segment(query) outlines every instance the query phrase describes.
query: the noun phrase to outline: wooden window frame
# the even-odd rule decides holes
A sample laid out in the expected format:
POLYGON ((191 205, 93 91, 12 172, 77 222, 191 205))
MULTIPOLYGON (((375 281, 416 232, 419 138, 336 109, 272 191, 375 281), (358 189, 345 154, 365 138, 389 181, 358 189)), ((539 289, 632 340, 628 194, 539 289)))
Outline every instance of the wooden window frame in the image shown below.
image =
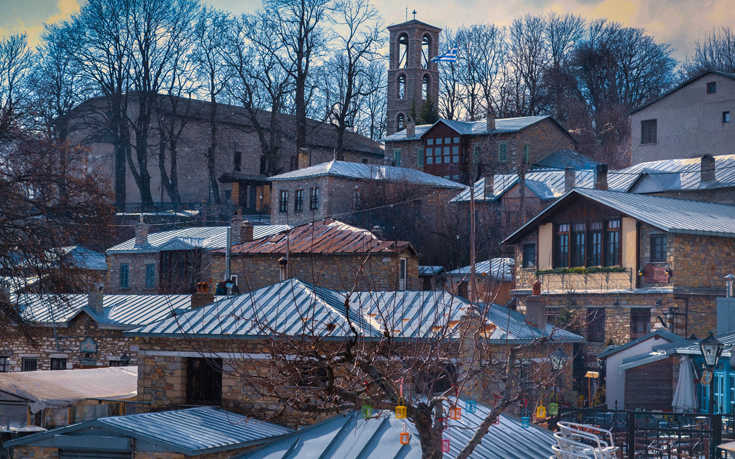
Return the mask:
POLYGON ((68 369, 67 368, 67 358, 51 358, 50 361, 50 370, 59 371, 68 369))
POLYGON ((119 289, 130 289, 130 264, 126 263, 120 263, 119 282, 119 289))
POLYGON ((319 202, 320 198, 319 193, 319 187, 312 187, 310 190, 310 210, 318 210, 319 208, 319 202))
POLYGON ((630 338, 631 340, 639 338, 649 333, 651 328, 651 308, 635 308, 630 310, 630 338), (640 331, 639 326, 642 322, 644 325, 640 331))
POLYGON ((621 264, 622 232, 621 234, 622 220, 620 219, 610 219, 605 221, 604 250, 604 258, 603 260, 604 266, 620 266, 621 264), (618 249, 614 251, 611 251, 607 248, 610 246, 613 235, 616 239, 615 244, 618 249), (614 256, 616 260, 610 260, 610 256, 614 256), (616 224, 616 227, 610 227, 616 224))
POLYGON ((537 247, 536 243, 524 243, 523 246, 523 268, 537 268, 537 252, 536 247, 537 247), (534 249, 533 250, 533 256, 529 257, 529 252, 528 254, 530 248, 534 249), (533 259, 529 261, 529 258, 532 258, 533 259))
POLYGON ((288 210, 288 206, 289 194, 288 190, 280 190, 279 208, 279 212, 282 213, 286 213, 288 210))
POLYGON ((666 233, 655 233, 650 235, 650 245, 649 247, 650 253, 649 262, 666 262, 668 245, 667 237, 666 233), (662 243, 660 242, 655 243, 654 240, 662 241, 662 243), (660 248, 662 253, 658 253, 660 248), (653 247, 657 247, 656 251, 653 247))
POLYGON ((11 357, 8 355, 0 355, 0 373, 6 373, 11 371, 9 358, 11 357))
POLYGON ((555 225, 554 239, 555 243, 554 252, 554 267, 565 268, 569 267, 570 263, 569 257, 570 255, 570 240, 571 236, 570 231, 571 227, 571 223, 563 223, 555 225), (562 252, 562 247, 566 248, 564 252, 562 252), (567 242, 562 245, 562 241, 567 242))
POLYGON ((553 268, 560 268, 602 266, 621 266, 622 254, 622 218, 613 218, 601 220, 577 221, 554 223, 554 235, 552 244, 553 262, 553 268), (611 261, 608 246, 612 237, 616 238, 614 242, 617 249, 611 261), (562 237, 566 238, 566 251, 562 254, 562 237), (594 256, 596 247, 600 252, 598 256, 594 256), (610 228, 611 222, 614 227, 610 228))
POLYGON ((295 192, 294 211, 297 212, 302 212, 303 210, 303 206, 304 190, 302 189, 296 189, 295 192))
POLYGON ((507 162, 508 160, 508 154, 507 152, 508 146, 507 142, 500 142, 498 146, 498 161, 501 162, 507 162))
POLYGON ((155 288, 155 263, 147 263, 143 266, 145 266, 145 288, 150 289, 155 288))
POLYGON ((206 404, 219 405, 222 400, 222 372, 218 369, 222 367, 222 359, 196 358, 186 358, 186 374, 185 378, 186 384, 185 395, 187 404, 206 404))
POLYGON ((650 119, 648 120, 641 120, 641 144, 657 144, 657 119, 650 119))
POLYGON ((715 82, 708 82, 706 88, 707 95, 708 94, 716 94, 717 90, 717 83, 715 82))

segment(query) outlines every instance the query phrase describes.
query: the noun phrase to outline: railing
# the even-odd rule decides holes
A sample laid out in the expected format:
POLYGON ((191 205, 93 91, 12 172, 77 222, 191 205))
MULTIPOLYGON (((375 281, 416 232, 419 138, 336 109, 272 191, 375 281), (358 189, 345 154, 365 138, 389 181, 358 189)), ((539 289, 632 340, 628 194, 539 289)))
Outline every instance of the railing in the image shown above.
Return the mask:
POLYGON ((120 213, 132 213, 147 212, 162 213, 195 212, 208 217, 229 222, 237 209, 241 210, 243 214, 243 218, 254 223, 266 224, 270 223, 270 210, 258 211, 240 207, 229 203, 215 204, 209 204, 198 202, 155 202, 153 203, 126 203, 116 206, 116 211, 120 213))
POLYGON ((615 445, 621 447, 625 459, 692 459, 721 458, 721 451, 716 447, 725 442, 735 440, 735 416, 685 413, 671 413, 625 410, 589 409, 562 409, 558 420, 568 421, 594 425, 611 431, 615 440, 615 445))
POLYGON ((633 289, 635 285, 635 277, 632 268, 625 268, 625 271, 611 272, 581 273, 562 273, 542 274, 537 277, 541 282, 542 292, 557 291, 605 290, 628 289, 633 289))

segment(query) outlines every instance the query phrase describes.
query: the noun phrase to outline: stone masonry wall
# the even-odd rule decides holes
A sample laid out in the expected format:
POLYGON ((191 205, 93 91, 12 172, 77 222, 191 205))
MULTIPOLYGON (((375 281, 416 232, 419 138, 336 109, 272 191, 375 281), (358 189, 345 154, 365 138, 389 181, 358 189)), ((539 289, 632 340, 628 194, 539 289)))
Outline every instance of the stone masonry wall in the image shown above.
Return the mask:
POLYGON ((725 289, 724 277, 729 274, 735 274, 735 259, 733 255, 735 251, 735 239, 731 238, 710 236, 671 234, 668 239, 670 245, 668 250, 669 254, 668 258, 673 274, 670 282, 675 286, 691 288, 707 288, 718 289, 723 296, 725 289))
POLYGON ((105 292, 111 294, 150 294, 157 293, 160 286, 159 269, 159 254, 155 253, 140 253, 138 254, 115 254, 107 256, 108 268, 106 287, 105 292), (146 264, 155 264, 155 279, 153 288, 146 288, 145 284, 146 276, 146 264), (128 277, 128 288, 121 288, 120 279, 120 264, 129 264, 128 277))

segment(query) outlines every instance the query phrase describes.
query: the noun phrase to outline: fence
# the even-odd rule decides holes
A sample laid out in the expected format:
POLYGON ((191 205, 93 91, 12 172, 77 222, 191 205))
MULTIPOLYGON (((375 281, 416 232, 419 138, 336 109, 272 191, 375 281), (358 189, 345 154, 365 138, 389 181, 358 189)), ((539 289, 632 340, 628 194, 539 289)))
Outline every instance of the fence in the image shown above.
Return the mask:
POLYGON ((594 425, 611 431, 615 440, 615 445, 621 447, 625 459, 695 459, 721 458, 721 450, 715 447, 725 442, 735 440, 735 416, 710 414, 671 413, 625 410, 589 409, 562 409, 558 420, 575 422, 594 425))

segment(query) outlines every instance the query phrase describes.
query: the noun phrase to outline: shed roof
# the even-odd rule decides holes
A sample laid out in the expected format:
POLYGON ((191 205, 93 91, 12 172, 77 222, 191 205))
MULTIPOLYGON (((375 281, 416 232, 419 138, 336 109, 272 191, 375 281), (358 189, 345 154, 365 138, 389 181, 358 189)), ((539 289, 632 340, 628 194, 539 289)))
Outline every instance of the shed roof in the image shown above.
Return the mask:
MULTIPOLYGON (((412 423, 404 423, 391 412, 382 412, 374 419, 360 419, 357 412, 339 415, 300 430, 255 450, 240 455, 236 459, 285 459, 308 458, 333 459, 421 459, 421 447, 416 429, 412 423), (399 445, 399 435, 405 428, 411 433, 408 445, 399 445)), ((499 424, 492 425, 471 456, 486 459, 538 459, 554 455, 551 446, 556 443, 551 432, 534 426, 522 429, 520 420, 501 414, 499 424)), ((489 408, 477 403, 476 413, 463 412, 461 421, 450 421, 446 433, 450 439, 450 451, 443 456, 449 459, 456 457, 461 449, 468 443, 482 421, 489 413, 489 408)))
MULTIPOLYGON (((226 298, 199 309, 127 332, 128 336, 247 338, 262 338, 266 329, 272 334, 319 336, 328 339, 341 339, 351 335, 350 327, 354 326, 364 338, 380 340, 387 329, 396 339, 427 339, 444 334, 451 339, 457 337, 459 320, 473 307, 468 301, 444 291, 378 291, 354 292, 349 299, 349 310, 345 309, 346 296, 344 292, 318 287, 296 279, 290 279, 242 295, 226 298)), ((544 331, 527 325, 523 314, 493 304, 488 311, 485 338, 492 342, 526 342, 546 335, 557 341, 580 341, 582 337, 547 325, 544 331)))
POLYGON ((333 219, 325 219, 296 227, 292 229, 252 241, 233 246, 231 252, 235 254, 284 254, 288 252, 292 254, 307 253, 330 254, 401 253, 407 249, 415 252, 409 241, 384 241, 379 239, 370 231, 352 226, 333 219))
MULTIPOLYGON (((226 236, 230 226, 222 226, 218 227, 195 227, 148 234, 148 245, 136 247, 134 238, 107 249, 107 254, 130 253, 152 253, 169 250, 187 250, 198 248, 208 250, 226 248, 226 236)), ((289 229, 289 225, 253 225, 253 238, 257 239, 289 229)))
POLYGON ((238 414, 211 407, 198 407, 181 410, 146 413, 101 418, 28 436, 14 440, 10 446, 31 445, 45 439, 61 435, 66 436, 95 427, 110 431, 118 435, 125 436, 148 442, 163 449, 191 456, 246 447, 260 444, 273 438, 293 432, 291 429, 266 422, 248 418, 238 414))
POLYGON ((326 176, 340 177, 353 179, 386 181, 393 182, 404 182, 419 185, 453 189, 461 189, 463 185, 446 179, 416 170, 399 167, 354 163, 334 160, 332 161, 270 177, 271 181, 293 180, 326 176))
MULTIPOLYGON (((476 275, 485 276, 490 275, 495 279, 510 282, 513 280, 513 269, 515 265, 515 258, 493 258, 493 259, 481 261, 475 264, 475 271, 476 275)), ((471 264, 448 272, 448 274, 455 277, 461 277, 469 275, 471 272, 471 264)))

